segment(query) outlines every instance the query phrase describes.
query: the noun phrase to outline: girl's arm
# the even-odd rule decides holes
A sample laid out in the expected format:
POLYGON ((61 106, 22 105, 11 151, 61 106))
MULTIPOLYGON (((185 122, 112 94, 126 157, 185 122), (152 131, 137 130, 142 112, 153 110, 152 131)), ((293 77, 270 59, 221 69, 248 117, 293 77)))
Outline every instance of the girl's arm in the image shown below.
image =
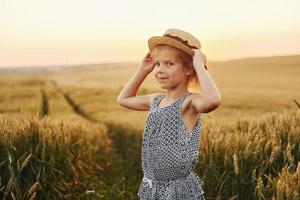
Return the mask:
POLYGON ((191 104, 195 111, 196 112, 206 113, 210 112, 214 110, 220 105, 221 101, 221 96, 219 91, 215 83, 203 65, 206 64, 206 56, 199 50, 194 50, 195 53, 193 59, 193 65, 198 77, 200 83, 201 91, 201 95, 199 94, 194 95, 191 101, 191 104))
POLYGON ((149 110, 151 101, 153 97, 160 93, 154 93, 146 95, 136 96, 138 90, 140 86, 146 77, 150 74, 154 67, 151 55, 150 53, 147 53, 142 62, 141 65, 134 74, 122 90, 118 96, 117 99, 118 104, 124 107, 136 110, 145 110, 143 111, 149 110))

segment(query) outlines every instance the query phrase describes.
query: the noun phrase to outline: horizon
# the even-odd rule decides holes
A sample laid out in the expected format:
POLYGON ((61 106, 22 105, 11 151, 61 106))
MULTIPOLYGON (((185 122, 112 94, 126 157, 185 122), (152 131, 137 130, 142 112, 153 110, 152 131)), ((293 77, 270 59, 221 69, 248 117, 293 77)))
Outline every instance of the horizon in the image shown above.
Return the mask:
POLYGON ((114 0, 107 2, 92 0, 88 2, 76 2, 68 0, 46 0, 42 2, 35 0, 29 0, 25 2, 19 2, 15 0, 0 0, 0 23, 3 28, 0 35, 0 68, 12 67, 81 65, 92 63, 140 62, 148 50, 147 39, 155 35, 162 35, 167 28, 178 28, 186 31, 197 37, 202 42, 202 51, 206 54, 208 62, 219 62, 244 58, 295 55, 300 54, 300 25, 300 13, 296 10, 300 6, 300 2, 294 0, 262 1, 242 2, 235 0, 223 2, 212 1, 208 2, 191 0, 183 6, 180 2, 173 2, 171 7, 168 3, 155 0, 148 2, 134 0, 120 1, 114 0))
MULTIPOLYGON (((103 62, 87 63, 83 63, 68 65, 51 64, 43 65, 34 65, 8 66, 0 66, 0 68, 19 68, 25 67, 23 68, 30 67, 51 67, 55 67, 62 66, 60 67, 67 66, 76 66, 91 65, 116 64, 137 63, 141 61, 113 61, 111 62, 103 62)), ((225 60, 214 60, 208 61, 212 63, 217 62, 228 62, 240 60, 249 59, 261 59, 266 58, 283 57, 300 56, 300 53, 296 53, 298 54, 289 54, 283 55, 285 54, 280 55, 262 56, 248 57, 244 57, 236 58, 225 60)))
MULTIPOLYGON (((30 67, 47 67, 70 66, 74 66, 93 65, 111 64, 115 64, 138 63, 141 61, 121 61, 101 62, 102 61, 98 62, 85 63, 71 64, 64 65, 56 64, 38 65, 28 65, 10 66, 0 66, 0 68, 19 68, 25 67, 23 68, 30 67)), ((213 63, 216 62, 228 62, 240 60, 249 59, 259 59, 268 58, 281 57, 300 56, 300 53, 295 53, 297 54, 283 54, 279 55, 261 56, 257 56, 243 57, 239 57, 231 59, 223 60, 210 60, 209 62, 213 63)))

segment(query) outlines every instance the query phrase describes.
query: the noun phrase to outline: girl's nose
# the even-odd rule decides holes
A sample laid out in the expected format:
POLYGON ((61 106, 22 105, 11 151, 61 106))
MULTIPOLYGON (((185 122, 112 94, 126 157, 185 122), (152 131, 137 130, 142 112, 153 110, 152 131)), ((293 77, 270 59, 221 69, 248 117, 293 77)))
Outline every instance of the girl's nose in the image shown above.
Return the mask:
POLYGON ((160 73, 164 73, 163 69, 159 66, 160 67, 156 67, 155 70, 156 74, 160 73))
POLYGON ((165 70, 165 66, 162 64, 161 64, 157 67, 157 71, 160 72, 164 73, 165 70))

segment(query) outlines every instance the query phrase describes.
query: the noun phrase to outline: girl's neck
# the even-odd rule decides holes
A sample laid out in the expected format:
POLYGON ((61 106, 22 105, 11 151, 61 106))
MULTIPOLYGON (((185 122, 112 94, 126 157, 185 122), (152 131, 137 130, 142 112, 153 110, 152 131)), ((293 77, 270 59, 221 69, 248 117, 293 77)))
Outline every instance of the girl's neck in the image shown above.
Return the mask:
POLYGON ((188 94, 188 90, 186 89, 182 89, 184 90, 171 90, 173 91, 168 90, 166 94, 166 100, 174 100, 179 98, 187 94, 188 94))

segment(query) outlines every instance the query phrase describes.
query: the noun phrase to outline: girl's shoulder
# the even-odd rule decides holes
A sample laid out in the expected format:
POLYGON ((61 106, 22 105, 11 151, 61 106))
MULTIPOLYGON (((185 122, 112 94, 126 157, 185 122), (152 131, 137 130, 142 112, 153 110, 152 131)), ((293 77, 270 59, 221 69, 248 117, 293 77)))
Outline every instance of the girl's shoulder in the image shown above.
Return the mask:
POLYGON ((151 93, 147 95, 149 98, 149 108, 151 108, 151 107, 155 102, 154 103, 155 98, 156 98, 164 94, 165 93, 151 93))

